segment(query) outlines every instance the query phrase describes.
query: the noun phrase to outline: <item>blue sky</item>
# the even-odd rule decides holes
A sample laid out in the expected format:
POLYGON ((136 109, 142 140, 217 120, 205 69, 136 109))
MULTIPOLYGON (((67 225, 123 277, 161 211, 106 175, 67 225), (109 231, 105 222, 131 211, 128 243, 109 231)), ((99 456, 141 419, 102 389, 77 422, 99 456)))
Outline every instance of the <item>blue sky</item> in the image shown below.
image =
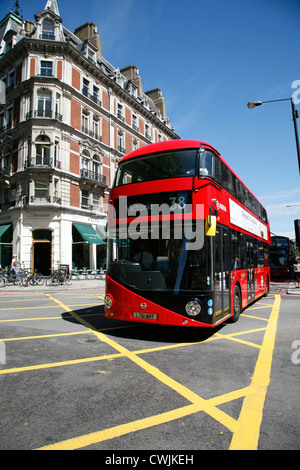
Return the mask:
MULTIPOLYGON (((300 179, 290 101, 265 104, 250 111, 247 107, 247 101, 258 100, 263 101, 290 98, 294 92, 297 100, 296 109, 300 110, 300 27, 300 0, 166 0, 111 0, 107 2, 100 0, 57 0, 64 26, 72 31, 87 21, 93 21, 97 26, 102 42, 102 55, 113 65, 120 68, 134 64, 140 69, 144 91, 159 87, 165 99, 167 113, 175 130, 182 138, 203 140, 213 145, 222 155, 267 208, 272 232, 294 238, 294 219, 300 219, 300 179)), ((44 9, 47 0, 19 0, 24 19, 34 19, 34 14, 44 9)), ((14 2, 10 0, 0 0, 0 18, 8 13, 14 2)), ((298 124, 300 137, 300 118, 298 124)))

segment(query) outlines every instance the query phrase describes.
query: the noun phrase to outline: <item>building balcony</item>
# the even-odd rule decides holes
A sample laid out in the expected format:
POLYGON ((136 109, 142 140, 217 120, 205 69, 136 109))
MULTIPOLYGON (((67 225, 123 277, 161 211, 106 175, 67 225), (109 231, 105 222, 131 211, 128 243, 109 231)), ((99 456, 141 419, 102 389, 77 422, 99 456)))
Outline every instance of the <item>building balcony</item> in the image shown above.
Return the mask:
POLYGON ((81 209, 83 209, 91 211, 95 213, 104 213, 104 209, 103 206, 95 204, 89 204, 88 201, 81 201, 81 209))
POLYGON ((99 106, 102 107, 102 103, 101 100, 99 100, 97 95, 89 93, 89 91, 85 88, 82 89, 82 94, 89 99, 99 106))
POLYGON ((26 114, 26 120, 33 118, 44 118, 55 119, 61 122, 62 122, 62 116, 60 113, 54 112, 51 110, 34 110, 36 111, 31 111, 26 114))
POLYGON ((55 40, 55 35, 52 33, 42 32, 44 33, 40 34, 39 38, 41 39, 54 40, 55 40))
POLYGON ((82 179, 91 180, 89 181, 97 182, 105 186, 106 186, 106 176, 100 174, 86 169, 81 169, 80 171, 80 175, 82 179))
POLYGON ((57 204, 61 205, 62 202, 60 197, 54 196, 46 196, 46 194, 43 198, 43 196, 24 196, 21 198, 24 206, 31 204, 41 204, 39 205, 48 204, 57 204))
POLYGON ((11 129, 12 129, 12 122, 10 122, 5 125, 1 127, 0 128, 0 134, 1 134, 11 129))
POLYGON ((123 154, 127 153, 126 152, 126 149, 121 145, 118 145, 118 151, 123 154))
POLYGON ((50 158, 35 157, 26 160, 24 165, 24 169, 32 168, 43 169, 51 169, 55 168, 60 169, 61 167, 61 162, 50 158))
POLYGON ((119 111, 118 110, 117 115, 118 119, 122 121, 123 122, 125 122, 125 118, 121 112, 119 111))
POLYGON ((93 138, 94 138, 99 141, 101 142, 102 140, 102 136, 100 135, 96 132, 89 130, 87 127, 83 126, 81 127, 81 131, 93 138))

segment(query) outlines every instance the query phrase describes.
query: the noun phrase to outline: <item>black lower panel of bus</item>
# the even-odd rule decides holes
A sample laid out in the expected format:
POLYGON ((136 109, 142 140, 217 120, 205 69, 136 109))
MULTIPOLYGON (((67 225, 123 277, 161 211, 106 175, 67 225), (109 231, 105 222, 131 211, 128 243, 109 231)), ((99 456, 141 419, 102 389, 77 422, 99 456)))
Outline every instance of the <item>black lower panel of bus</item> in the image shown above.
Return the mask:
POLYGON ((130 290, 154 303, 181 315, 184 317, 196 320, 204 323, 211 324, 213 323, 213 309, 209 307, 213 305, 213 294, 209 292, 201 293, 198 291, 190 291, 187 293, 182 293, 174 294, 174 292, 162 291, 146 291, 134 290, 131 286, 130 290), (188 315, 185 309, 186 304, 193 299, 197 299, 201 305, 201 312, 195 316, 188 315))

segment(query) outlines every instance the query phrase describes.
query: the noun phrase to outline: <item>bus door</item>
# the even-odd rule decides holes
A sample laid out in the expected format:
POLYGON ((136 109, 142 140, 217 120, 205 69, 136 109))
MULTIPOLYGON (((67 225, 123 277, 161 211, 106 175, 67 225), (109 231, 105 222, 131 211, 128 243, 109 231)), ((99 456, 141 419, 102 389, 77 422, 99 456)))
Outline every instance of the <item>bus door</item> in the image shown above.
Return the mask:
POLYGON ((214 306, 214 310, 216 317, 215 321, 219 320, 228 314, 230 309, 230 288, 229 243, 229 233, 227 228, 223 227, 218 227, 214 239, 214 289, 215 295, 214 306))
POLYGON ((246 258, 247 266, 247 298, 249 302, 255 298, 255 289, 254 268, 254 253, 253 242, 248 236, 246 239, 246 252, 247 260, 246 258))

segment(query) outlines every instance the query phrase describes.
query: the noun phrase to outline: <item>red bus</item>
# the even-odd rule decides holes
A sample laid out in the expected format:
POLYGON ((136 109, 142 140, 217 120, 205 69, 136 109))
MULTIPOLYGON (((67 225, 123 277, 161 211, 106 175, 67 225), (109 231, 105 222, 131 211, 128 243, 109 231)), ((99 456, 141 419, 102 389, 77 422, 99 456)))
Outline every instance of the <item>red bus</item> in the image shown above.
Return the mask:
POLYGON ((205 142, 190 140, 174 140, 148 145, 132 152, 123 158, 119 163, 114 183, 111 190, 108 220, 108 244, 105 307, 106 318, 130 321, 182 326, 214 327, 228 319, 237 320, 243 308, 256 299, 268 293, 270 281, 269 257, 270 231, 266 211, 246 186, 215 149, 205 142))

